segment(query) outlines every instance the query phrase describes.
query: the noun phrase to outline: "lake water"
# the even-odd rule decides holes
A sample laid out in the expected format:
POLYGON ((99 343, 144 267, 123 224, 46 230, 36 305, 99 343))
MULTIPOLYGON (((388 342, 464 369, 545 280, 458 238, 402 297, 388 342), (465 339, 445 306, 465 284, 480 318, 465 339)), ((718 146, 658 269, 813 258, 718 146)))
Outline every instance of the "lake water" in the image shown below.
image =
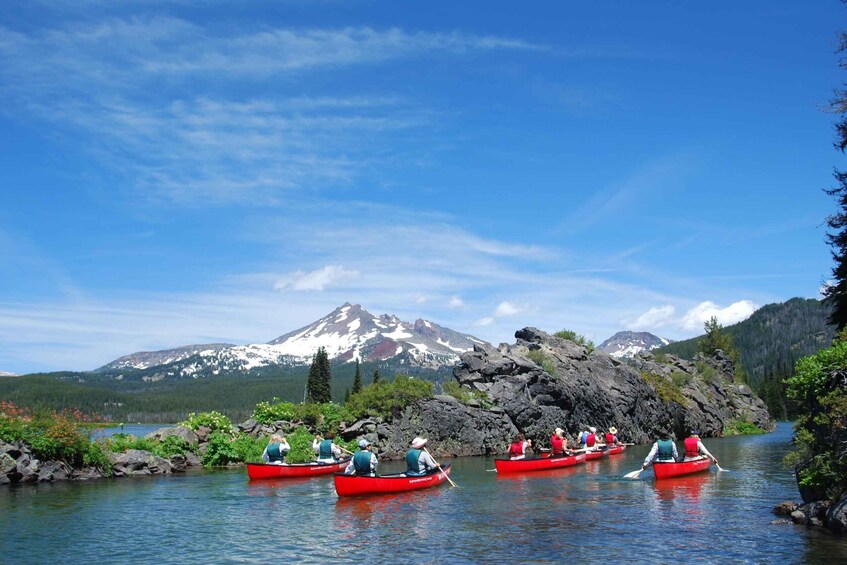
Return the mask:
MULTIPOLYGON (((796 525, 773 525, 772 507, 785 500, 799 500, 793 476, 779 464, 790 440, 790 426, 782 423, 774 434, 706 440, 707 446, 728 471, 657 482, 648 471, 638 480, 623 480, 624 473, 639 468, 649 446, 630 447, 624 454, 566 469, 518 476, 496 475, 492 457, 454 459, 452 478, 460 487, 445 485, 429 490, 382 497, 338 499, 331 478, 250 482, 244 469, 196 471, 181 475, 17 486, 0 492, 0 561, 38 563, 95 561, 99 563, 167 563, 380 562, 650 562, 847 563, 847 539, 796 525)), ((382 464, 382 473, 403 467, 400 462, 382 464)))

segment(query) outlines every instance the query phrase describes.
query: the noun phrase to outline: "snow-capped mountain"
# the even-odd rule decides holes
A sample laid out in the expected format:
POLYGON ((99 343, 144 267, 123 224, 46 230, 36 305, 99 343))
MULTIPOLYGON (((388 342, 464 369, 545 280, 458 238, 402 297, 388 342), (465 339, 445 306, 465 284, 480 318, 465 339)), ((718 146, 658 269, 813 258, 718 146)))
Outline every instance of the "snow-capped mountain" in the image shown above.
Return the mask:
POLYGON ((630 358, 643 351, 648 351, 671 343, 672 341, 647 332, 620 331, 599 345, 598 349, 616 358, 630 358))
POLYGON ((157 380, 170 376, 180 377, 239 372, 267 366, 289 366, 310 364, 318 348, 323 347, 331 360, 372 362, 394 359, 398 364, 435 369, 454 365, 459 359, 459 354, 473 349, 474 344, 489 345, 475 337, 457 332, 422 319, 409 323, 388 315, 375 316, 359 306, 346 303, 326 316, 309 325, 281 336, 265 344, 233 345, 226 344, 194 345, 163 351, 137 353, 120 358, 96 370, 102 373, 114 373, 131 370, 154 370, 147 380, 157 380))

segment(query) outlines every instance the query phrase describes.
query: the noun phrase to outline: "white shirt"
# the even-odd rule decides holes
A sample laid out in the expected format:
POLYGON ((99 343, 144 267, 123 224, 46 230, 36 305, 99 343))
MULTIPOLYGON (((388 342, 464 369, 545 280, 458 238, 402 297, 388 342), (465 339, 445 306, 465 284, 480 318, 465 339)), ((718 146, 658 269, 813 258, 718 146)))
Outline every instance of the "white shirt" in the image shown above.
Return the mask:
MULTIPOLYGON (((333 457, 329 458, 324 458, 318 457, 317 461, 321 462, 325 462, 332 463, 342 458, 342 452, 340 448, 333 443, 331 445, 331 450, 333 457)), ((322 440, 318 440, 317 438, 313 440, 312 447, 316 454, 320 455, 320 444, 322 440)))

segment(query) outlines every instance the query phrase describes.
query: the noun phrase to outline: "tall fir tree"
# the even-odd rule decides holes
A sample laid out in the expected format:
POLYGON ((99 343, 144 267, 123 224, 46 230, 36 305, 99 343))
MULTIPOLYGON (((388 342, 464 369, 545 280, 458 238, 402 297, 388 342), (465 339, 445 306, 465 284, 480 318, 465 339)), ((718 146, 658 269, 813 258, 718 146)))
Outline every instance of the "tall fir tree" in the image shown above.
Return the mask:
POLYGON ((331 371, 327 354, 324 348, 320 347, 313 358, 313 361, 310 367, 307 383, 307 398, 309 402, 326 403, 331 401, 331 371))
POLYGON ((378 369, 376 369, 374 373, 373 380, 373 384, 377 384, 380 382, 381 376, 380 378, 380 373, 378 369))
MULTIPOLYGON (((832 281, 826 288, 824 292, 826 299, 833 307, 828 321, 839 331, 847 326, 847 172, 836 168, 834 172, 836 186, 825 192, 836 198, 838 205, 838 211, 828 217, 826 222, 831 231, 826 236, 835 265, 832 270, 832 281)), ((835 148, 843 154, 847 148, 847 88, 842 88, 835 91, 835 96, 830 105, 830 111, 838 115, 835 127, 836 133, 835 148)), ((840 33, 838 53, 847 52, 847 33, 840 33)), ((847 58, 842 57, 838 65, 843 69, 847 69, 847 58)))
POLYGON ((356 364, 355 373, 352 388, 352 393, 355 394, 361 391, 362 387, 362 383, 359 359, 357 357, 356 364))

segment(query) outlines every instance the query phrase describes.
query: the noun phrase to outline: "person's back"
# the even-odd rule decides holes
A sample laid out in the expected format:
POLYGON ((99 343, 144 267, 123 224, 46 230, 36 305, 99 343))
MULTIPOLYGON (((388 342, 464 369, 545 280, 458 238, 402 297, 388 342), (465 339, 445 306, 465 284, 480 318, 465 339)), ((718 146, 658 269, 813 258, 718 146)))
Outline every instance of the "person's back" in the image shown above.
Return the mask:
POLYGON ((360 450, 354 454, 352 462, 354 470, 354 474, 359 475, 373 475, 372 462, 372 453, 367 450, 360 450))
POLYGON ((675 453, 676 451, 674 442, 670 439, 661 439, 656 442, 658 450, 657 461, 664 462, 675 461, 675 453))

